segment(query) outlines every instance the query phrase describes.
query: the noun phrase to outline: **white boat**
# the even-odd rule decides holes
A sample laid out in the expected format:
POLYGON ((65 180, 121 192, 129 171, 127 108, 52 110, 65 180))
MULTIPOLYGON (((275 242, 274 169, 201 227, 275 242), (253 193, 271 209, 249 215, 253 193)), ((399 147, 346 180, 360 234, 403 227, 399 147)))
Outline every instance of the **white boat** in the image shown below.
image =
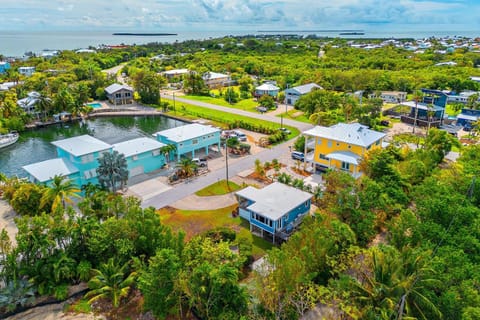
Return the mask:
POLYGON ((6 147, 11 145, 15 143, 18 139, 19 138, 19 134, 15 132, 11 132, 13 133, 3 134, 5 135, 0 135, 0 148, 6 147))

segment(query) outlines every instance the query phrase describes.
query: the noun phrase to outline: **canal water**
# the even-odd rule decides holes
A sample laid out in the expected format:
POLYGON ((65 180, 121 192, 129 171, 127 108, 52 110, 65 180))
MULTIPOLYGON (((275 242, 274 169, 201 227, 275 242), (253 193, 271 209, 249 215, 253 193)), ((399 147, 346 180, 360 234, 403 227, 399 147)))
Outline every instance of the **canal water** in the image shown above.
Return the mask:
POLYGON ((181 121, 161 116, 129 116, 127 117, 105 117, 87 120, 83 122, 69 123, 66 125, 56 125, 30 131, 22 132, 18 141, 14 144, 8 147, 0 149, 0 171, 9 177, 13 176, 26 177, 26 173, 22 168, 22 166, 41 161, 51 159, 56 157, 56 149, 50 142, 81 135, 88 134, 108 143, 112 144, 140 137, 151 137, 155 132, 186 124, 181 121))

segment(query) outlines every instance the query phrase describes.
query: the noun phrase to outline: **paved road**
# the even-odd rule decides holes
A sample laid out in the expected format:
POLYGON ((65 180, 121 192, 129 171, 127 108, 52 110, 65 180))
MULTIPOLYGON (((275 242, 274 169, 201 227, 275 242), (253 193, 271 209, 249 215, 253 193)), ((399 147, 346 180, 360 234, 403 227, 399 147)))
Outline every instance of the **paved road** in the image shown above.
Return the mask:
MULTIPOLYGON (((213 183, 226 178, 226 168, 224 167, 203 176, 194 178, 188 182, 184 182, 156 196, 142 202, 142 207, 147 207, 152 206, 156 208, 161 208, 171 204, 213 183)), ((288 147, 292 145, 292 141, 288 141, 283 143, 262 151, 254 155, 245 157, 228 166, 228 177, 232 177, 243 171, 253 168, 255 159, 258 159, 263 162, 281 158, 283 154, 290 152, 288 147)), ((174 98, 178 102, 183 102, 196 105, 227 112, 246 116, 259 119, 277 122, 279 118, 266 114, 258 114, 242 110, 219 106, 202 102, 189 100, 177 97, 174 98)), ((302 131, 310 129, 312 125, 288 119, 284 119, 284 123, 297 128, 302 131)), ((162 97, 169 98, 173 96, 162 94, 162 97)))

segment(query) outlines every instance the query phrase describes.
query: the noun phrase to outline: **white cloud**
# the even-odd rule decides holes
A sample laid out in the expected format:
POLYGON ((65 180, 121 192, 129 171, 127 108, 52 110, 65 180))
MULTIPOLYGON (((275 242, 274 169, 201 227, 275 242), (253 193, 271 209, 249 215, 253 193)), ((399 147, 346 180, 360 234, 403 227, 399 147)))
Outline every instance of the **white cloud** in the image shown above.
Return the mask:
POLYGON ((425 25, 429 24, 478 23, 480 5, 477 1, 419 0, 338 0, 334 1, 328 0, 227 0, 141 0, 118 0, 114 2, 105 0, 2 0, 0 11, 0 29, 12 29, 12 25, 29 29, 38 27, 54 29, 63 27, 78 28, 104 27, 119 28, 137 28, 146 29, 154 27, 188 28, 194 26, 198 28, 220 27, 225 28, 249 28, 255 31, 258 27, 279 28, 290 26, 292 28, 340 28, 353 25, 360 26, 375 24, 395 25, 399 23, 425 25), (25 22, 18 25, 17 19, 25 22))

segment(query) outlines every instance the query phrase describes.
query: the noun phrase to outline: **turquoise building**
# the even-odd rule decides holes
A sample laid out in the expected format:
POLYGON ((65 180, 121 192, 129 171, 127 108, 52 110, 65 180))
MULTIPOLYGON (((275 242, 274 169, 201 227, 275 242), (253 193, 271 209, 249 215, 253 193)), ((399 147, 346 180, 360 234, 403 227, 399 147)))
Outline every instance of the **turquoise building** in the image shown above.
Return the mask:
POLYGON ((7 72, 11 67, 9 62, 7 61, 0 61, 0 74, 3 74, 7 72))
POLYGON ((195 158, 195 153, 203 150, 207 156, 208 155, 210 146, 217 146, 220 151, 220 137, 221 133, 220 129, 208 125, 204 125, 193 123, 161 131, 154 134, 158 141, 165 144, 171 144, 175 146, 176 150, 175 154, 178 162, 182 156, 191 156, 191 158, 195 158))
POLYGON ((130 177, 140 174, 149 172, 159 169, 165 165, 165 158, 160 149, 165 145, 153 139, 145 138, 139 138, 111 145, 93 137, 88 135, 84 135, 51 142, 57 149, 57 158, 36 163, 22 167, 29 175, 30 181, 49 185, 55 175, 61 175, 69 178, 79 187, 88 183, 97 184, 98 181, 96 169, 100 166, 98 160, 104 152, 111 152, 115 150, 124 155, 126 159, 130 177))
POLYGON ((250 186, 235 193, 239 204, 239 215, 250 223, 250 231, 253 233, 265 238, 271 239, 274 243, 278 240, 283 241, 287 240, 293 231, 301 222, 304 216, 309 213, 311 205, 311 194, 281 183, 276 182, 269 185, 260 190, 250 186))

